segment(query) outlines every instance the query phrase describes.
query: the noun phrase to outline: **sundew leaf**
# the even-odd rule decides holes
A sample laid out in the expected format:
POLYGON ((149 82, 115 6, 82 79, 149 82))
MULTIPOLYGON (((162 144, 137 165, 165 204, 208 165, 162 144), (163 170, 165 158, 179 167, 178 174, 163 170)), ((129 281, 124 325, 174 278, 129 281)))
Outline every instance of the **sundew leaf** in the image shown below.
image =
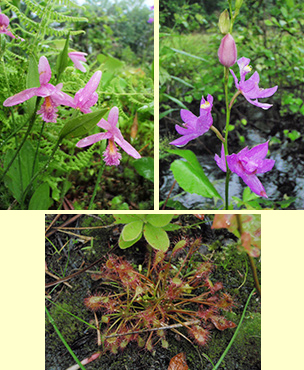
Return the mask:
POLYGON ((122 238, 122 234, 120 234, 119 242, 119 246, 121 249, 125 249, 130 247, 136 243, 142 236, 142 233, 140 233, 140 234, 136 239, 129 241, 124 241, 122 238))
POLYGON ((206 197, 210 198, 215 197, 222 199, 222 198, 217 191, 208 178, 205 174, 201 166, 194 153, 189 150, 185 150, 175 149, 173 150, 167 150, 169 153, 176 154, 186 159, 186 161, 176 160, 171 164, 170 169, 172 170, 174 177, 180 186, 186 191, 190 193, 194 193, 206 197))
POLYGON ((107 107, 106 109, 102 109, 92 113, 82 115, 82 116, 68 120, 62 129, 60 133, 59 138, 61 140, 66 137, 80 137, 85 135, 98 123, 108 110, 107 107))
POLYGON ((121 233, 122 240, 127 241, 131 241, 137 238, 141 234, 143 226, 143 221, 135 221, 125 225, 121 233))
POLYGON ((144 224, 144 236, 147 242, 155 249, 165 251, 168 249, 170 244, 169 239, 167 234, 162 228, 156 227, 149 223, 144 224))
POLYGON ((168 224, 172 220, 173 216, 173 215, 164 214, 162 215, 158 214, 154 215, 152 214, 150 214, 146 216, 146 220, 151 224, 156 227, 162 227, 168 224))

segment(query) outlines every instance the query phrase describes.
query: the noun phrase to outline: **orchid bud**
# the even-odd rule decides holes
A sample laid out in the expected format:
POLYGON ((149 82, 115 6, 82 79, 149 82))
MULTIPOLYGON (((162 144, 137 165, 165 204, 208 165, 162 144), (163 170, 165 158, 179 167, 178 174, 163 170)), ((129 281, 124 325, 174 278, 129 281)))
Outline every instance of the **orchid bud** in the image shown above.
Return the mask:
POLYGON ((221 33, 225 35, 229 32, 230 28, 230 22, 229 13, 227 9, 224 9, 226 10, 222 12, 219 18, 219 20, 218 25, 221 33))
POLYGON ((236 61, 237 57, 237 50, 235 42, 232 36, 229 33, 225 36, 224 36, 222 40, 219 48, 218 53, 219 60, 221 64, 227 67, 231 67, 236 61))

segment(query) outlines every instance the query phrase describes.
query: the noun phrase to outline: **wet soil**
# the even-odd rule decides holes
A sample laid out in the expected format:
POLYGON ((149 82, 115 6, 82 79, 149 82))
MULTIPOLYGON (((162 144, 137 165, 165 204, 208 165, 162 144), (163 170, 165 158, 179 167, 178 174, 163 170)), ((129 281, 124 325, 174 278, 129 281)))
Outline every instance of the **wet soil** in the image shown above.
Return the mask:
MULTIPOLYGON (((287 115, 280 117, 280 106, 275 104, 268 110, 264 111, 256 107, 239 103, 232 109, 231 124, 235 125, 235 129, 229 133, 229 153, 237 153, 246 146, 250 148, 265 141, 270 140, 267 158, 276 160, 273 170, 258 176, 264 186, 269 199, 261 203, 261 208, 288 209, 304 209, 304 124, 303 116, 295 115, 287 115), (293 141, 284 134, 284 130, 297 131, 302 135, 293 141), (247 126, 241 124, 241 119, 246 119, 247 126), (240 142, 239 136, 245 137, 244 144, 240 142)), ((206 174, 221 196, 224 197, 225 179, 225 174, 219 169, 214 160, 215 153, 220 154, 221 144, 213 132, 210 131, 197 139, 190 142, 182 148, 192 150, 197 156, 206 174)), ((187 209, 218 209, 223 207, 222 201, 215 205, 213 199, 205 198, 196 194, 185 193, 176 183, 170 197, 179 201, 187 209)), ((173 175, 170 169, 170 164, 176 159, 181 158, 176 156, 161 156, 160 165, 160 200, 165 200, 174 181, 173 175)), ((178 111, 160 120, 160 141, 168 142, 180 136, 175 130, 175 124, 183 124, 178 111)), ((232 195, 241 199, 246 185, 235 173, 230 178, 229 194, 230 202, 232 195)), ((225 116, 220 113, 221 107, 215 107, 213 115, 214 125, 222 132, 225 122, 225 116)), ((197 104, 188 107, 192 112, 197 113, 197 104)), ((167 144, 164 149, 169 148, 167 144)))
MULTIPOLYGON (((46 261, 49 271, 61 277, 74 273, 109 253, 124 256, 128 261, 137 266, 144 262, 147 249, 145 241, 141 240, 131 248, 122 251, 117 245, 122 225, 112 225, 113 219, 111 215, 83 215, 69 227, 78 227, 105 226, 100 229, 71 230, 76 236, 70 235, 57 231, 49 237, 50 242, 46 240, 46 261), (94 237, 92 248, 90 242, 82 243, 78 234, 94 237), (55 252, 55 246, 60 253, 55 252)), ((246 279, 246 256, 239 253, 236 247, 236 237, 225 229, 211 230, 213 215, 207 216, 203 222, 191 215, 177 217, 173 222, 184 226, 195 225, 191 228, 185 228, 168 233, 172 245, 182 238, 202 238, 200 252, 213 260, 216 267, 212 277, 213 282, 221 281, 227 292, 233 296, 237 304, 232 313, 228 313, 227 318, 238 323, 246 301, 253 287, 253 281, 249 271, 246 279)), ((233 334, 233 330, 219 331, 215 329, 212 333, 212 338, 206 347, 199 347, 173 332, 168 331, 166 335, 169 345, 168 349, 162 348, 160 344, 155 346, 152 352, 141 349, 132 342, 127 348, 115 355, 108 352, 104 353, 100 358, 85 366, 87 370, 97 369, 102 370, 135 370, 148 369, 167 370, 171 358, 181 352, 185 352, 189 368, 211 370, 212 366, 205 354, 216 363, 228 344, 233 334)), ((94 320, 93 314, 84 307, 83 299, 100 288, 98 282, 91 279, 89 272, 85 272, 68 281, 69 286, 64 284, 46 289, 47 300, 46 305, 59 330, 80 361, 98 351, 96 332, 87 325, 76 318, 77 317, 87 322, 94 320)), ((221 367, 223 369, 257 370, 261 368, 260 351, 260 299, 255 295, 251 300, 240 335, 241 341, 235 343, 228 353, 221 367)), ((66 370, 75 363, 46 317, 46 370, 66 370)), ((60 226, 65 219, 73 216, 62 214, 54 226, 60 226)), ((55 215, 46 215, 46 225, 50 223, 55 215)), ((54 278, 46 275, 46 282, 53 282, 54 278)), ((260 277, 260 261, 256 260, 258 271, 260 277)), ((97 271, 100 265, 96 265, 91 269, 97 271)), ((186 331, 180 331, 187 336, 186 331)))

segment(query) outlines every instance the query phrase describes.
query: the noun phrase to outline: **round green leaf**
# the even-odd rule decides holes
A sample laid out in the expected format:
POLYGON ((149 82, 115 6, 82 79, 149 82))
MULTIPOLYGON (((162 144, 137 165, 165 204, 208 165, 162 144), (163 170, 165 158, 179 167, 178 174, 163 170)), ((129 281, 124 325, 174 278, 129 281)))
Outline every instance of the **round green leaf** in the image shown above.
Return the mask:
POLYGON ((168 236, 166 232, 162 229, 158 227, 156 227, 149 223, 144 224, 144 236, 147 242, 155 249, 165 251, 168 249, 170 244, 168 236))
POLYGON ((121 234, 124 241, 131 241, 137 238, 141 234, 143 226, 143 222, 141 221, 134 221, 124 226, 124 227, 121 234))
POLYGON ((122 234, 120 234, 119 242, 119 246, 121 249, 125 249, 131 247, 133 245, 141 238, 142 234, 142 233, 138 236, 139 237, 131 241, 124 241, 122 238, 122 234))
POLYGON ((158 227, 162 227, 166 225, 172 220, 173 216, 174 215, 165 214, 159 215, 161 214, 148 214, 146 218, 147 221, 154 226, 158 227))
POLYGON ((131 222, 138 221, 140 220, 142 215, 133 215, 121 214, 119 215, 113 215, 116 221, 114 222, 117 224, 127 224, 131 222))

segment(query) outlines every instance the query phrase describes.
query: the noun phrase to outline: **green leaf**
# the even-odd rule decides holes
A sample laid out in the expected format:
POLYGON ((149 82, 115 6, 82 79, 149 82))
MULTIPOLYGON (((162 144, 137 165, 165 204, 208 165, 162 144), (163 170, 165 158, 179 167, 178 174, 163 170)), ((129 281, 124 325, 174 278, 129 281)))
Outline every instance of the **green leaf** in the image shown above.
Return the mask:
POLYGON ((172 220, 173 216, 174 215, 164 214, 150 214, 146 216, 146 220, 151 224, 156 227, 162 227, 166 225, 172 220))
POLYGON ((62 129, 59 136, 60 140, 66 137, 80 137, 85 135, 98 123, 108 110, 109 109, 102 109, 93 113, 85 114, 76 118, 74 118, 66 122, 66 123, 62 129))
POLYGON ((131 241, 137 239, 140 234, 142 234, 143 222, 144 221, 135 221, 125 225, 121 233, 121 236, 122 240, 127 241, 131 241))
POLYGON ((166 231, 173 231, 178 230, 182 227, 179 225, 170 223, 170 224, 163 226, 162 229, 166 231))
MULTIPOLYGON (((30 142, 26 141, 12 165, 4 178, 4 182, 7 187, 13 195, 18 202, 20 202, 24 191, 30 182, 32 177, 32 173, 35 174, 38 169, 38 161, 35 162, 34 170, 33 172, 33 167, 35 155, 35 151, 30 142), (19 162, 20 164, 20 170, 19 167, 19 162)), ((3 166, 6 168, 14 155, 14 151, 10 149, 5 154, 4 162, 3 166)), ((35 181, 32 185, 35 186, 35 181)))
POLYGON ((177 53, 190 57, 206 62, 209 62, 206 59, 190 54, 181 50, 180 50, 173 48, 169 48, 172 50, 176 52, 177 53))
POLYGON ((135 239, 131 241, 124 241, 122 238, 122 234, 120 235, 119 242, 119 246, 121 249, 125 249, 131 247, 133 245, 141 238, 142 234, 141 232, 137 239, 135 239))
MULTIPOLYGON (((26 81, 26 85, 27 89, 40 86, 39 78, 38 65, 36 57, 32 54, 30 54, 29 57, 29 67, 26 81)), ((34 113, 36 106, 37 97, 35 96, 33 97, 27 101, 27 110, 30 116, 34 113)))
POLYGON ((49 208, 53 203, 53 201, 50 196, 50 187, 47 183, 43 183, 36 189, 32 197, 31 198, 29 205, 29 210, 48 210, 49 208))
POLYGON ((184 150, 177 149, 173 150, 166 150, 170 153, 178 155, 186 159, 186 162, 181 160, 176 160, 172 163, 170 167, 178 184, 186 191, 190 193, 194 193, 202 196, 211 198, 216 197, 222 199, 222 198, 217 191, 208 178, 205 174, 201 166, 194 153, 189 150, 184 150))
POLYGON ((267 19, 265 20, 264 21, 264 22, 266 26, 273 26, 273 22, 271 20, 267 19))
POLYGON ((140 215, 133 215, 122 214, 118 215, 113 215, 116 221, 115 220, 115 224, 127 224, 132 222, 141 220, 140 215))
MULTIPOLYGON (((166 206, 171 208, 175 210, 187 210, 187 206, 186 208, 180 201, 176 201, 172 199, 169 199, 166 204, 166 206)), ((159 203, 159 208, 161 209, 164 203, 164 201, 163 201, 159 203)))
POLYGON ((154 159, 150 157, 143 157, 145 158, 140 158, 134 161, 133 164, 134 167, 138 173, 140 175, 146 179, 150 180, 150 181, 154 182, 154 159))
POLYGON ((181 108, 186 109, 188 109, 181 101, 176 98, 164 93, 163 96, 164 96, 171 100, 181 107, 181 108))
POLYGON ((155 249, 165 251, 168 249, 170 244, 169 239, 167 234, 162 228, 156 227, 150 224, 151 223, 146 223, 144 226, 144 236, 147 242, 155 249))
POLYGON ((59 55, 58 55, 56 63, 57 74, 57 78, 62 74, 68 65, 68 59, 69 61, 68 54, 69 43, 70 31, 67 36, 65 44, 63 49, 59 55))
POLYGON ((99 54, 97 57, 98 62, 103 65, 103 71, 107 71, 111 73, 116 73, 124 66, 124 62, 120 61, 120 60, 113 57, 102 54, 99 54))

